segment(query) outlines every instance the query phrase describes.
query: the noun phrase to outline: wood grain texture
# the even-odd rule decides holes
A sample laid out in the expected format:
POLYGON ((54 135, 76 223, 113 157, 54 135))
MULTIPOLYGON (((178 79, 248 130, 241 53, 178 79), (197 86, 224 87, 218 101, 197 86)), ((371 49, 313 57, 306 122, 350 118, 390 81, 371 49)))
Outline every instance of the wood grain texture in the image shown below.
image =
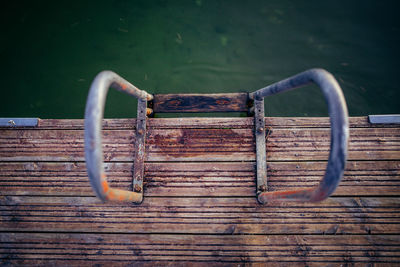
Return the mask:
POLYGON ((15 232, 27 231, 52 232, 89 232, 122 233, 203 234, 335 234, 400 234, 400 200, 396 198, 333 198, 320 203, 294 203, 258 205, 255 198, 145 198, 142 204, 101 203, 98 199, 91 197, 8 197, 0 199, 0 210, 1 220, 0 231, 15 232))
POLYGON ((135 263, 147 266, 204 266, 205 264, 215 266, 244 266, 250 263, 263 264, 272 263, 276 266, 300 265, 317 266, 324 264, 358 264, 379 263, 396 264, 400 255, 399 236, 395 235, 368 235, 350 236, 330 235, 326 236, 314 235, 286 235, 282 236, 260 235, 204 235, 200 236, 192 235, 177 235, 87 234, 45 233, 36 234, 28 233, 21 233, 12 234, 6 233, 0 236, 0 255, 13 255, 2 259, 4 264, 19 265, 89 265, 99 264, 104 265, 131 265, 135 263))
MULTIPOLYGON (((255 144, 252 129, 231 129, 227 128, 213 129, 153 129, 149 127, 146 138, 146 161, 255 161, 255 144)), ((0 161, 84 161, 83 130, 1 130, 0 141, 0 161)), ((292 129, 270 128, 267 143, 267 162, 274 161, 301 161, 328 160, 330 131, 326 128, 292 129)), ((371 128, 367 130, 355 128, 350 130, 349 160, 400 160, 400 137, 399 128, 371 128)), ((103 148, 105 161, 133 161, 134 157, 135 132, 131 130, 103 130, 103 148)))
POLYGON ((153 111, 156 113, 193 112, 191 113, 200 112, 248 112, 248 93, 231 93, 229 94, 155 94, 153 101, 153 111))
MULTIPOLYGON (((203 117, 201 118, 192 117, 188 118, 151 118, 148 123, 150 127, 157 128, 170 128, 174 129, 178 127, 181 128, 220 128, 224 127, 239 128, 245 128, 252 127, 254 119, 250 117, 246 118, 221 118, 203 117)), ((265 117, 265 124, 271 127, 288 128, 330 128, 329 117, 265 117)), ((34 129, 83 129, 84 121, 81 119, 41 119, 38 126, 34 129)), ((103 119, 103 129, 134 129, 136 125, 136 119, 103 119)), ((360 117, 349 117, 349 126, 352 128, 398 128, 397 124, 375 125, 369 124, 367 116, 362 116, 360 117)))
MULTIPOLYGON (((182 163, 154 162, 145 164, 145 175, 144 179, 145 197, 158 196, 215 196, 238 197, 253 197, 255 193, 255 162, 227 162, 221 163, 201 162, 182 163)), ((8 195, 40 195, 47 196, 68 195, 75 196, 94 196, 86 171, 85 163, 67 162, 1 162, 0 167, 0 191, 7 192, 8 195)), ((343 179, 333 196, 375 196, 380 195, 384 196, 399 195, 400 191, 400 162, 392 161, 349 161, 343 179)), ((269 185, 271 191, 288 190, 298 187, 312 187, 318 184, 325 171, 326 162, 269 162, 267 165, 268 169, 269 185)), ((110 186, 131 191, 133 163, 109 162, 104 165, 110 186)))
MULTIPOLYGON (((13 128, 0 128, 0 263, 7 265, 26 265, 91 266, 95 265, 184 266, 264 266, 269 263, 278 266, 363 265, 399 265, 400 258, 400 127, 395 125, 370 125, 366 117, 350 118, 349 158, 344 176, 335 194, 327 200, 320 203, 294 203, 259 205, 255 197, 255 148, 253 132, 253 118, 195 118, 149 119, 147 125, 144 188, 144 201, 141 205, 108 203, 102 203, 94 196, 87 177, 83 151, 83 120, 40 120, 39 126, 33 129, 13 128)), ((316 186, 324 172, 329 151, 329 118, 277 118, 269 117, 264 120, 270 132, 267 139, 267 164, 269 189, 274 191, 316 186)), ((112 187, 130 190, 132 180, 136 123, 135 119, 103 120, 103 144, 106 174, 112 187)))

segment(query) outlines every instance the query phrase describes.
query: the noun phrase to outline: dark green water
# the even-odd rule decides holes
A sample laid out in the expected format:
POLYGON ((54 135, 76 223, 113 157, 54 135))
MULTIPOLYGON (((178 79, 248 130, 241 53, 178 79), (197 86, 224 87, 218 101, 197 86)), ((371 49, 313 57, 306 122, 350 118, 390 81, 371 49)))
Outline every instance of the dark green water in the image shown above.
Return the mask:
MULTIPOLYGON (((218 1, 204 0, 182 1, 125 1, 15 1, 2 4, 0 46, 2 87, 1 94, 0 117, 83 118, 86 98, 91 81, 98 72, 105 69, 113 70, 140 88, 152 93, 212 93, 252 91, 312 67, 322 67, 333 73, 342 87, 347 101, 350 115, 400 113, 400 93, 398 83, 400 71, 399 56, 400 38, 399 7, 396 1, 308 1, 286 0, 262 1, 218 1)), ((316 87, 309 87, 265 99, 267 115, 278 116, 327 116, 324 100, 316 87)), ((111 90, 108 97, 105 117, 135 117, 136 100, 111 90)))

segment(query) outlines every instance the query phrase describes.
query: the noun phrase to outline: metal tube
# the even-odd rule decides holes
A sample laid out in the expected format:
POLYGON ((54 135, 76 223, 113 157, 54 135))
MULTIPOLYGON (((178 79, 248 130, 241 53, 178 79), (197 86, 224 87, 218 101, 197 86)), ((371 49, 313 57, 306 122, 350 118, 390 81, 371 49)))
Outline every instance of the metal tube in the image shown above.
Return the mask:
POLYGON ((111 71, 101 71, 95 78, 91 85, 86 105, 85 116, 85 156, 87 169, 92 187, 98 197, 102 200, 111 200, 141 202, 141 194, 129 191, 110 188, 106 180, 104 168, 101 133, 104 108, 107 93, 110 86, 118 90, 126 93, 137 98, 145 100, 153 97, 146 92, 137 88, 113 72, 111 71))
POLYGON ((327 166, 324 177, 316 188, 308 189, 301 189, 289 191, 268 192, 264 192, 258 195, 258 202, 265 203, 272 201, 307 201, 314 202, 323 200, 330 196, 336 189, 342 177, 344 171, 347 154, 347 146, 349 133, 348 122, 348 115, 347 108, 341 88, 333 76, 328 72, 322 69, 312 69, 299 74, 279 82, 258 90, 249 96, 253 99, 261 99, 267 96, 287 91, 296 88, 304 86, 313 82, 319 86, 326 100, 330 117, 331 131, 331 135, 330 152, 327 166))

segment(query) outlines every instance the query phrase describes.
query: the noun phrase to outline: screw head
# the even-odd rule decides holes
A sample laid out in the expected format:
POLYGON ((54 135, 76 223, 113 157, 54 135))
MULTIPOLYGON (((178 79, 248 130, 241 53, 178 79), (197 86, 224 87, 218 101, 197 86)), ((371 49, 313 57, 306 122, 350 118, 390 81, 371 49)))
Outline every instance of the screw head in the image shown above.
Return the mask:
POLYGON ((259 191, 263 192, 267 191, 267 189, 266 185, 262 185, 260 186, 259 187, 259 191))
POLYGON ((142 189, 140 185, 136 184, 135 183, 134 190, 134 191, 139 193, 140 191, 141 193, 142 189))

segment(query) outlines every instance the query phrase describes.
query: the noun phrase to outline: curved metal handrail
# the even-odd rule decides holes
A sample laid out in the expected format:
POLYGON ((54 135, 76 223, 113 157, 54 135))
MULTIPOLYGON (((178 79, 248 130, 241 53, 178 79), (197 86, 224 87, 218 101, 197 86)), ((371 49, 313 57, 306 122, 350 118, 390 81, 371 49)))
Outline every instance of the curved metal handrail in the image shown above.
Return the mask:
POLYGON ((279 93, 304 86, 312 82, 318 85, 321 89, 327 103, 330 117, 331 129, 331 137, 330 152, 327 166, 325 174, 319 185, 315 188, 273 192, 263 192, 258 195, 258 202, 265 203, 272 201, 309 201, 314 202, 323 200, 330 196, 335 190, 341 179, 344 171, 347 154, 347 146, 349 133, 348 122, 348 115, 347 108, 341 88, 333 76, 328 72, 322 69, 311 69, 256 91, 250 94, 250 98, 258 100, 262 100, 264 97, 279 93))
POLYGON ((86 105, 85 114, 85 153, 86 165, 91 184, 97 196, 104 201, 109 200, 141 202, 142 194, 134 192, 112 188, 108 185, 104 169, 101 132, 104 109, 108 88, 111 87, 135 97, 139 99, 150 100, 154 97, 144 91, 139 89, 112 71, 101 71, 95 78, 91 85, 86 105))

